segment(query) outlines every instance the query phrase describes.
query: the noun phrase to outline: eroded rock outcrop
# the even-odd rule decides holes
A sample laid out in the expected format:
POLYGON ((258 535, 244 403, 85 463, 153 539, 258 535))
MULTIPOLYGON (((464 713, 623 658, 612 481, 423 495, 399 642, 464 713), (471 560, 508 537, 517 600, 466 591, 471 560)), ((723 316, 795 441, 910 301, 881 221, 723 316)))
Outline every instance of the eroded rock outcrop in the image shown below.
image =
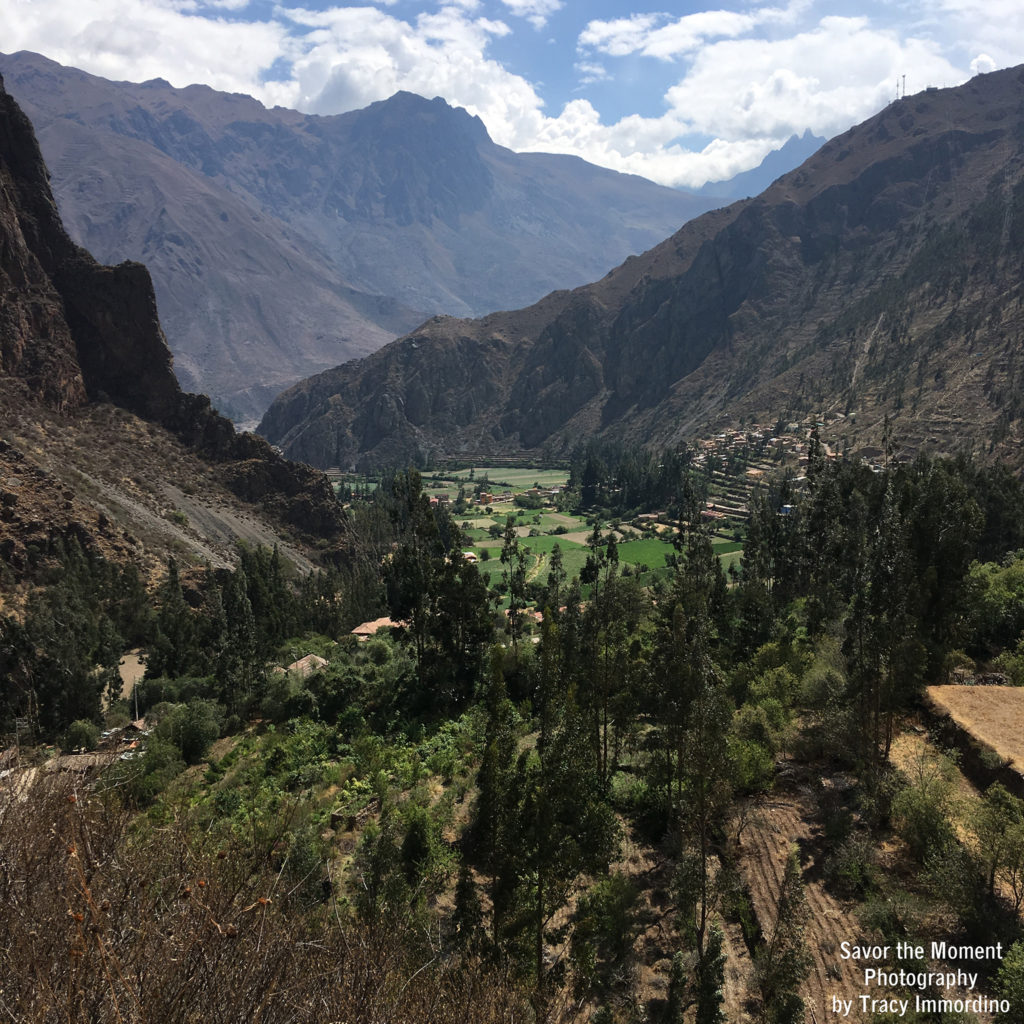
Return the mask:
POLYGON ((46 169, 28 119, 6 91, 0 77, 0 376, 25 387, 27 397, 61 414, 70 414, 90 402, 108 402, 169 430, 206 459, 222 465, 222 478, 235 494, 266 509, 306 534, 338 539, 343 531, 342 513, 325 477, 312 469, 285 461, 260 437, 236 434, 231 423, 214 412, 207 397, 182 393, 174 375, 171 356, 158 319, 152 281, 141 263, 102 266, 66 235, 50 190, 46 169))

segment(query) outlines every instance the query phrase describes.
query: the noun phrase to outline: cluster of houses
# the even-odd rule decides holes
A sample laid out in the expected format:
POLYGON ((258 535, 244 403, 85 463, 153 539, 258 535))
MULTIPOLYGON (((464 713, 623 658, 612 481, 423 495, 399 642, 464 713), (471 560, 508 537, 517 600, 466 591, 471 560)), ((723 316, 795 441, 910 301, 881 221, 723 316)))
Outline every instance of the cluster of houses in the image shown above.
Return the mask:
MULTIPOLYGON (((513 502, 517 496, 513 491, 496 492, 480 491, 476 502, 482 507, 486 506, 513 502)), ((554 503, 563 489, 560 485, 547 488, 530 488, 520 493, 519 496, 537 499, 542 502, 554 503)))

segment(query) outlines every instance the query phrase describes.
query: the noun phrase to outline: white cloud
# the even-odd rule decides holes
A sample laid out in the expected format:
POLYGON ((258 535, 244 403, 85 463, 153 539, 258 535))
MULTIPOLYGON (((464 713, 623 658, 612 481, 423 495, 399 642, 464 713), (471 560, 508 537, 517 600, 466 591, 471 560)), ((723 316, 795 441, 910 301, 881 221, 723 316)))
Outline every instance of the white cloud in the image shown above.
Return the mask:
POLYGON ((925 39, 900 39, 894 31, 873 29, 865 18, 827 17, 811 30, 773 41, 752 39, 722 41, 702 49, 681 81, 666 92, 669 105, 684 117, 692 131, 731 139, 785 137, 809 128, 818 135, 832 135, 873 114, 893 96, 895 80, 902 74, 910 73, 912 93, 929 85, 955 84, 967 77, 940 54, 935 44, 925 39))
POLYGON ((578 45, 582 48, 592 48, 613 56, 624 56, 635 53, 666 59, 692 52, 710 38, 734 37, 753 30, 757 23, 756 16, 721 10, 700 12, 679 18, 666 24, 659 25, 664 15, 634 15, 627 19, 589 22, 579 36, 578 45))
POLYGON ((989 56, 997 67, 1013 66, 1021 62, 1024 51, 1024 5, 1017 0, 923 0, 925 7, 934 13, 937 24, 941 26, 944 38, 950 39, 950 46, 972 58, 980 54, 989 56))
POLYGON ((194 15, 196 4, 169 0, 17 0, 3 4, 3 46, 6 51, 25 49, 38 51, 57 61, 112 79, 140 81, 160 76, 180 86, 200 81, 221 90, 257 93, 260 70, 270 66, 287 48, 287 30, 275 22, 247 23, 194 15))
POLYGON ((609 75, 606 68, 602 65, 594 62, 584 61, 574 63, 574 69, 580 77, 580 84, 584 85, 609 79, 609 75))
POLYGON ((607 21, 595 20, 588 23, 579 35, 578 49, 594 49, 612 56, 639 54, 667 60, 694 52, 709 40, 736 37, 749 33, 760 25, 790 25, 813 5, 813 0, 791 0, 786 7, 756 7, 745 13, 721 9, 700 11, 674 19, 665 14, 637 14, 607 21))
MULTIPOLYGON (((718 10, 666 21, 663 16, 646 15, 589 24, 578 39, 581 53, 600 52, 611 57, 633 55, 686 60, 682 77, 665 94, 666 113, 659 118, 626 118, 610 126, 564 115, 544 129, 542 140, 566 150, 576 144, 589 158, 620 170, 632 170, 668 184, 698 185, 707 179, 716 180, 754 165, 772 148, 809 128, 817 135, 831 136, 872 115, 893 97, 896 79, 907 72, 912 93, 929 85, 954 85, 968 76, 943 55, 937 42, 924 36, 902 38, 895 29, 878 28, 866 17, 826 17, 801 31, 791 28, 805 5, 793 2, 785 8, 753 8, 744 16, 718 10), (703 137, 716 140, 697 152, 685 147, 686 140, 703 137), (755 31, 760 22, 774 26, 770 37, 755 31)), ((942 0, 969 3, 974 0, 942 0)))
POLYGON ((412 23, 372 8, 333 8, 327 11, 289 10, 287 15, 306 30, 293 40, 292 75, 288 81, 267 83, 258 94, 264 101, 324 114, 354 109, 385 98, 401 89, 432 97, 438 95, 481 116, 501 142, 511 138, 510 127, 539 110, 541 102, 531 85, 485 55, 490 39, 511 32, 505 22, 470 17, 452 5, 420 14, 412 23))
POLYGON ((590 21, 578 38, 579 49, 592 48, 612 56, 625 56, 636 52, 642 48, 644 41, 660 20, 660 16, 653 14, 633 14, 628 18, 614 19, 610 21, 590 21))
POLYGON ((564 6, 561 0, 500 0, 513 14, 527 19, 535 28, 540 29, 545 26, 549 17, 564 6))
POLYGON ((987 53, 980 54, 971 61, 970 68, 973 75, 990 73, 996 69, 996 63, 987 53))
MULTIPOLYGON (((677 81, 663 94, 664 112, 654 118, 631 115, 606 124, 592 102, 576 98, 557 113, 547 111, 532 81, 505 68, 488 53, 494 39, 512 33, 507 22, 484 16, 482 0, 433 0, 413 14, 388 0, 317 10, 279 5, 262 21, 227 20, 224 13, 244 9, 244 0, 3 0, 3 49, 35 49, 58 61, 113 79, 141 80, 162 76, 178 87, 201 81, 221 90, 250 93, 265 102, 328 115, 364 106, 404 89, 431 97, 439 95, 481 117, 496 142, 514 149, 563 152, 669 184, 696 185, 747 169, 793 133, 835 134, 876 111, 892 97, 896 78, 906 72, 909 91, 964 80, 968 66, 978 71, 1013 63, 1008 51, 1024 52, 1024 5, 1014 0, 937 0, 912 0, 919 20, 913 34, 879 26, 867 17, 828 17, 808 22, 814 0, 786 0, 777 6, 746 5, 738 11, 716 9, 679 17, 653 13, 589 22, 577 38, 577 82, 583 86, 615 76, 617 58, 630 58, 633 71, 645 58, 678 66, 677 81), (937 26, 954 22, 958 38, 942 45, 937 26)), ((561 0, 501 0, 508 15, 541 24, 562 6, 561 0)))

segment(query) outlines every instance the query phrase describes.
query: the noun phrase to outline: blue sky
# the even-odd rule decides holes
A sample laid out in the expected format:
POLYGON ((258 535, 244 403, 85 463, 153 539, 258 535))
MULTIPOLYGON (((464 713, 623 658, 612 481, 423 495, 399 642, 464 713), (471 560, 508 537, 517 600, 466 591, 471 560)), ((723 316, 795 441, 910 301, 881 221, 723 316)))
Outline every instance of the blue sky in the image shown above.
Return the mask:
POLYGON ((483 119, 495 141, 514 149, 563 152, 672 185, 695 186, 749 169, 794 133, 835 134, 873 114, 895 96, 897 79, 906 74, 906 92, 959 83, 976 74, 1024 61, 1024 4, 1019 0, 904 0, 857 4, 807 0, 662 5, 631 0, 364 0, 360 5, 307 0, 5 0, 0 5, 0 45, 7 52, 25 48, 105 77, 136 82, 159 76, 178 86, 201 82, 223 90, 248 93, 263 101, 324 115, 359 108, 403 88, 465 107, 483 119))

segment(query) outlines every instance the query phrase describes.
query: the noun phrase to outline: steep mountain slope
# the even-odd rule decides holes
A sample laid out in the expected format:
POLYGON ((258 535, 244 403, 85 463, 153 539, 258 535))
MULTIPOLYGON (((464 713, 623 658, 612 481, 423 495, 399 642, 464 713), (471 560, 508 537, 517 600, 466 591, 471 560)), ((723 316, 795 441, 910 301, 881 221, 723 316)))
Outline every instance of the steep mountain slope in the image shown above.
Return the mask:
POLYGON ((108 82, 28 53, 0 57, 9 88, 35 122, 63 215, 73 236, 104 261, 141 260, 150 268, 182 384, 204 391, 236 419, 258 416, 281 387, 346 359, 367 354, 437 311, 468 316, 533 301, 552 287, 578 286, 652 244, 716 203, 564 156, 513 153, 492 143, 482 123, 463 111, 407 93, 339 117, 312 117, 198 86, 177 90, 159 79, 139 85, 108 82))
POLYGON ((301 548, 343 541, 343 517, 325 478, 307 467, 290 465, 257 437, 236 434, 230 422, 212 412, 207 397, 183 394, 174 376, 171 355, 158 322, 153 287, 145 268, 138 264, 101 267, 64 233, 29 121, 6 92, 0 78, 0 575, 21 574, 63 537, 73 536, 112 555, 154 560, 172 552, 194 561, 225 562, 236 539, 269 542, 291 536, 294 561, 306 562, 301 548))
POLYGON ((888 414, 892 432, 906 447, 1011 444, 1019 436, 1022 251, 1024 247, 1024 72, 1020 68, 977 77, 962 87, 907 97, 834 140, 760 196, 692 220, 670 239, 583 289, 554 293, 529 309, 475 321, 435 320, 370 357, 320 375, 280 395, 263 420, 260 431, 298 458, 322 465, 385 460, 424 452, 563 451, 591 434, 654 445, 670 444, 742 417, 772 417, 817 412, 837 441, 878 440, 888 414))

